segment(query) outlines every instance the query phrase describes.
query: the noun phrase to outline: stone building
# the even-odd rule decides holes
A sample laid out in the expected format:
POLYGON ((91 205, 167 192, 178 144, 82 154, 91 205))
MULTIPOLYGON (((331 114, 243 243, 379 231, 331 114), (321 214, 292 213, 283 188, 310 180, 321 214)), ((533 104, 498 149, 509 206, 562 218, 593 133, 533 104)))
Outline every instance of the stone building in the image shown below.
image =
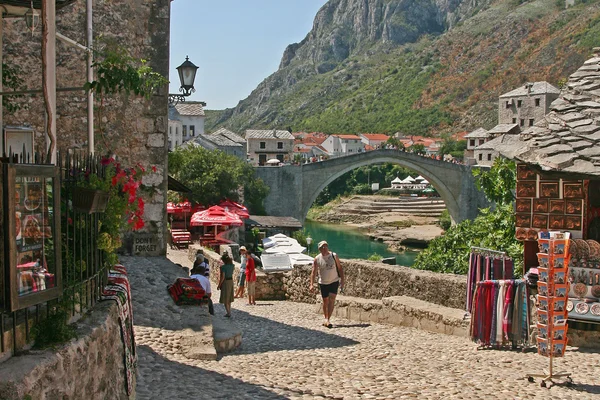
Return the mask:
POLYGON ((560 90, 547 82, 543 81, 540 82, 528 83, 499 97, 498 114, 498 124, 518 124, 521 129, 532 126, 543 118, 550 110, 550 104, 560 95, 560 90))
POLYGON ((474 151, 477 146, 483 145, 487 141, 488 137, 488 132, 483 128, 479 128, 464 136, 464 138, 467 142, 467 146, 464 152, 464 160, 469 164, 475 164, 474 155, 474 151))
MULTIPOLYGON (((149 244, 140 255, 165 255, 167 168, 167 88, 165 84, 164 90, 149 98, 128 94, 104 94, 95 96, 94 133, 95 155, 116 155, 120 163, 125 166, 140 164, 152 172, 144 177, 143 184, 149 189, 145 195, 144 228, 125 240, 132 243, 140 236, 149 244)), ((169 73, 170 0, 161 0, 141 3, 137 0, 120 0, 116 1, 93 1, 93 29, 95 50, 100 51, 110 44, 125 50, 136 60, 144 59, 153 70, 167 78, 169 73)), ((87 129, 87 97, 83 87, 86 82, 86 53, 79 48, 56 40, 56 117, 57 147, 59 151, 80 150, 85 154, 89 148, 87 129), (61 88, 71 88, 67 92, 61 88)), ((23 89, 42 90, 42 64, 41 55, 42 31, 40 25, 32 34, 25 26, 23 18, 3 18, 3 63, 17 68, 17 73, 24 81, 23 89)), ((4 113, 2 124, 17 126, 29 125, 35 130, 35 149, 46 149, 44 100, 41 94, 9 98, 15 104, 26 106, 13 113, 4 113)), ((86 2, 75 1, 56 10, 56 31, 78 43, 86 43, 86 2)))
POLYGON ((278 159, 282 162, 290 162, 292 157, 294 141, 294 137, 290 132, 283 130, 246 130, 245 136, 247 143, 247 147, 248 159, 251 164, 255 166, 261 166, 265 165, 269 159, 278 159))
POLYGON ((200 146, 209 150, 219 150, 227 154, 235 156, 245 161, 246 159, 246 141, 242 138, 234 133, 223 128, 211 134, 200 134, 191 140, 185 143, 184 146, 200 146))
POLYGON ((183 144, 183 137, 182 133, 183 127, 181 121, 177 119, 177 110, 173 107, 169 107, 168 133, 168 147, 169 151, 172 151, 183 144))

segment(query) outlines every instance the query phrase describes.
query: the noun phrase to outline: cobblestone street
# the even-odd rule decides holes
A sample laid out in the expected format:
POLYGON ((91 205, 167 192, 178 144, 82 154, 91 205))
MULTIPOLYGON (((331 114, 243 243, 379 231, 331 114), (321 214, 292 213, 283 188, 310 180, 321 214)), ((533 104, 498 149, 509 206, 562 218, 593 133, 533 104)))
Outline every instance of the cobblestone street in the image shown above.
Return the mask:
MULTIPOLYGON (((235 300, 232 320, 244 333, 241 347, 212 361, 188 359, 181 353, 177 326, 169 314, 181 314, 173 303, 164 309, 165 296, 170 301, 162 279, 153 279, 155 286, 136 288, 135 283, 140 274, 156 277, 163 274, 163 270, 181 270, 168 261, 146 263, 153 258, 128 258, 124 263, 129 269, 133 286, 134 319, 139 315, 136 324, 139 364, 137 391, 139 399, 177 398, 182 399, 299 399, 303 398, 354 399, 585 399, 600 398, 599 354, 568 349, 564 358, 555 360, 555 371, 563 370, 573 373, 574 387, 555 386, 549 389, 541 388, 539 383, 530 383, 524 378, 527 373, 541 373, 549 361, 533 352, 481 350, 466 338, 430 333, 414 329, 380 324, 367 324, 338 319, 333 320, 334 327, 330 329, 321 326, 322 316, 316 313, 314 305, 290 302, 258 301, 256 306, 246 305, 245 299, 235 300), (135 296, 140 289, 152 292, 152 296, 135 296)), ((215 318, 223 320, 225 311, 222 305, 216 304, 215 318)))

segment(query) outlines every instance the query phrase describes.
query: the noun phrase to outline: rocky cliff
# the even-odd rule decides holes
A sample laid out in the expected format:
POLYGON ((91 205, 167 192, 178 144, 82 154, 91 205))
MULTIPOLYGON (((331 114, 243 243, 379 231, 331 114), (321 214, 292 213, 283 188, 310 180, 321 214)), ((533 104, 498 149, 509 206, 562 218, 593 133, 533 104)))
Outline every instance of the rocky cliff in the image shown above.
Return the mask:
POLYGON ((212 114, 207 122, 207 130, 221 125, 240 132, 250 127, 276 128, 336 132, 402 132, 419 134, 494 126, 496 122, 496 103, 499 95, 529 80, 546 80, 556 85, 585 59, 598 40, 594 32, 600 29, 600 13, 597 0, 588 0, 568 9, 564 9, 564 2, 555 0, 405 0, 330 0, 317 12, 312 29, 303 41, 288 46, 282 57, 279 70, 267 78, 235 108, 212 114))

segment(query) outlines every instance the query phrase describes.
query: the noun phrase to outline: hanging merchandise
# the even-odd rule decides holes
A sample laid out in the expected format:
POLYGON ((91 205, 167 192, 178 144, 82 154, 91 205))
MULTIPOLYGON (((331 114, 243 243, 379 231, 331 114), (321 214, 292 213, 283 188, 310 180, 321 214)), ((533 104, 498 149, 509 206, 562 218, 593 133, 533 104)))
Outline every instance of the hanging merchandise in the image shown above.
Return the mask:
POLYGON ((473 296, 478 282, 485 280, 501 280, 514 279, 514 264, 512 259, 507 256, 505 252, 477 247, 471 247, 471 252, 469 258, 469 268, 467 278, 466 311, 472 313, 473 296))
POLYGON ((529 345, 529 309, 528 305, 529 291, 525 280, 509 280, 484 280, 477 282, 472 305, 472 313, 470 325, 470 335, 472 340, 484 347, 498 347, 508 345, 513 347, 529 345))
POLYGON ((566 378, 568 384, 572 382, 569 373, 561 372, 553 373, 553 358, 564 356, 567 343, 567 334, 568 328, 567 321, 569 284, 568 280, 569 262, 569 232, 539 232, 538 246, 540 251, 538 254, 539 272, 537 304, 537 326, 538 330, 537 343, 538 354, 549 358, 549 370, 542 374, 527 374, 529 381, 533 383, 534 377, 542 377, 541 386, 545 387, 547 382, 554 383, 552 378, 566 378))
POLYGON ((573 320, 584 321, 600 322, 600 244, 594 240, 575 239, 569 241, 570 265, 568 279, 571 284, 568 303, 568 318, 573 320))

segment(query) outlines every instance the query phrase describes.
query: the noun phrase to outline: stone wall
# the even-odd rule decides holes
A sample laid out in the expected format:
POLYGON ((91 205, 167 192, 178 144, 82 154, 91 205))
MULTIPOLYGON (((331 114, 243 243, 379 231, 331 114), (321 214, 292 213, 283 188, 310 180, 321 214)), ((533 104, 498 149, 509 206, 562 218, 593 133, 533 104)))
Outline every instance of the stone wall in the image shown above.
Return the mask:
POLYGON ((92 313, 77 323, 77 338, 56 350, 31 351, 26 354, 15 356, 0 364, 0 399, 12 400, 33 399, 122 399, 135 398, 135 393, 130 397, 126 395, 122 344, 116 303, 112 301, 98 303, 92 313))
MULTIPOLYGON (((382 263, 363 260, 342 260, 346 278, 344 293, 348 296, 370 299, 381 299, 385 297, 400 296, 407 296, 452 308, 465 309, 466 295, 466 276, 445 274, 417 270, 401 266, 390 266, 382 263)), ((286 299, 298 302, 314 303, 317 301, 318 289, 315 284, 315 292, 311 293, 309 289, 311 266, 297 266, 291 271, 265 274, 264 272, 257 270, 256 300, 273 300, 286 299)), ((205 257, 209 260, 211 271, 211 278, 216 286, 217 281, 220 256, 214 252, 204 249, 205 257)), ((188 252, 191 261, 199 246, 193 244, 188 252)), ((234 277, 239 277, 239 264, 235 263, 236 267, 234 277)))
MULTIPOLYGON (((95 104, 95 153, 101 155, 116 155, 123 166, 134 166, 139 163, 149 172, 143 179, 145 203, 144 219, 147 225, 140 231, 144 242, 136 244, 133 237, 127 239, 132 245, 132 253, 143 255, 166 255, 167 132, 167 87, 160 96, 155 95, 148 99, 133 95, 105 95, 103 99, 96 95, 95 104), (156 172, 152 171, 152 166, 156 166, 156 172)), ((136 59, 144 59, 153 70, 168 78, 169 68, 170 0, 93 0, 93 30, 96 50, 101 50, 108 43, 118 44, 136 59)), ((40 90, 42 86, 41 59, 41 25, 32 35, 26 28, 22 18, 4 19, 5 24, 3 46, 4 63, 19 68, 19 77, 24 79, 24 89, 40 90)), ((88 148, 86 93, 82 90, 57 92, 57 146, 59 150, 76 149, 86 152, 88 148)), ((57 88, 82 88, 86 80, 86 56, 83 51, 58 40, 56 44, 57 66, 57 88)), ((9 98, 13 102, 23 105, 22 109, 12 114, 4 113, 4 125, 31 125, 36 133, 35 149, 39 151, 45 148, 43 95, 37 94, 9 98)), ((86 25, 86 2, 78 1, 57 11, 57 31, 79 43, 85 43, 86 25)))

